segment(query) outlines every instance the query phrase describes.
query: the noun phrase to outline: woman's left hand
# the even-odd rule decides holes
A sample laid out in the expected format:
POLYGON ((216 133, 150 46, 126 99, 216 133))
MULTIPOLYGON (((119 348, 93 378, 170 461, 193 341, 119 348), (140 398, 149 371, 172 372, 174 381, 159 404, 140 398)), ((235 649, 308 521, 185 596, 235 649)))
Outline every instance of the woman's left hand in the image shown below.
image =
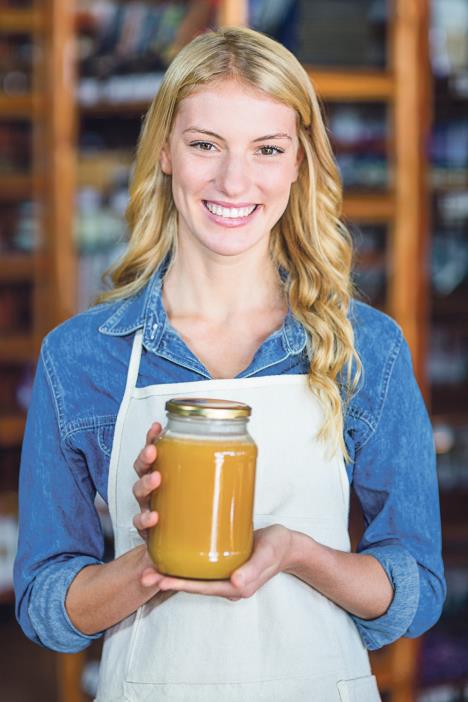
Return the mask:
POLYGON ((193 580, 163 576, 159 584, 160 590, 182 591, 197 594, 225 597, 231 600, 237 600, 250 597, 266 582, 278 573, 286 570, 291 543, 291 531, 282 525, 273 525, 268 527, 257 530, 254 535, 254 547, 250 559, 234 571, 229 580, 208 581, 204 580, 193 580))

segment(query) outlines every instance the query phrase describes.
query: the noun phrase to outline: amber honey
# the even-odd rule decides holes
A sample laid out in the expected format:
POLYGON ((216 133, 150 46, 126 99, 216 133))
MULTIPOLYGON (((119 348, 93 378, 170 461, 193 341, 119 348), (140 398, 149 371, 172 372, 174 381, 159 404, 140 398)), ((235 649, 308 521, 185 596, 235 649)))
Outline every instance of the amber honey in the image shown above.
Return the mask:
POLYGON ((196 434, 181 434, 185 428, 179 424, 177 432, 170 428, 157 443, 157 457, 154 467, 161 475, 161 486, 152 494, 152 508, 159 513, 158 524, 151 531, 148 545, 149 551, 156 568, 163 573, 181 577, 207 579, 224 579, 249 558, 253 544, 253 526, 252 521, 257 447, 245 429, 245 422, 222 422, 206 424, 198 419, 196 434), (229 425, 229 431, 223 431, 229 425))

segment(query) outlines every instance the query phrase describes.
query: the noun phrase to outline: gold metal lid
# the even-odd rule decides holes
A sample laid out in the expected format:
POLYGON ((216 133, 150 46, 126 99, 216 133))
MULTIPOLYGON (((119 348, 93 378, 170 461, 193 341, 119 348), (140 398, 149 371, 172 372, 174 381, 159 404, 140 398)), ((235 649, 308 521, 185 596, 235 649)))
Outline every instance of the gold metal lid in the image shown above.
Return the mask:
POLYGON ((174 398, 166 402, 165 409, 169 412, 180 416, 191 417, 201 417, 213 419, 236 419, 249 417, 251 413, 251 407, 243 403, 226 400, 202 398, 174 398))

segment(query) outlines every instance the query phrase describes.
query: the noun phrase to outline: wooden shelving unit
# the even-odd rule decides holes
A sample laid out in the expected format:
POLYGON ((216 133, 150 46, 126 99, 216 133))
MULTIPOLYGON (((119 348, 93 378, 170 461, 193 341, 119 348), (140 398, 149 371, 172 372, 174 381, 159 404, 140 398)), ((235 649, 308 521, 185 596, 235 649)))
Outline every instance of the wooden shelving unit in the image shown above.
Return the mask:
MULTIPOLYGON (((1 94, 0 99, 0 122, 29 129, 31 133, 30 168, 26 171, 0 172, 0 208, 16 212, 22 203, 36 203, 40 221, 36 221, 38 237, 27 251, 15 251, 12 232, 7 231, 6 218, 3 227, 2 249, 0 255, 0 295, 11 286, 19 293, 18 300, 22 306, 26 300, 30 309, 24 319, 31 318, 31 323, 26 327, 19 327, 20 319, 15 310, 11 313, 14 326, 9 330, 3 317, 0 335, 0 386, 3 390, 4 377, 13 369, 18 374, 35 361, 41 340, 46 332, 66 316, 57 314, 61 303, 59 287, 51 279, 52 262, 61 256, 59 236, 54 237, 50 224, 66 190, 67 178, 60 182, 51 178, 50 155, 61 149, 60 136, 55 126, 51 127, 51 119, 59 95, 60 80, 52 81, 48 66, 54 55, 58 65, 62 67, 64 46, 57 47, 52 40, 56 32, 52 16, 53 3, 36 0, 30 10, 14 9, 0 9, 0 37, 10 36, 15 41, 29 40, 37 51, 31 68, 30 91, 23 94, 1 94)), ((19 465, 20 451, 25 423, 25 414, 16 403, 6 407, 3 395, 0 416, 0 502, 6 492, 16 489, 11 483, 14 460, 19 465)), ((13 604, 13 591, 5 591, 1 598, 3 604, 13 604)), ((66 140, 71 144, 72 124, 66 140)), ((71 210, 72 199, 66 206, 71 210)))
MULTIPOLYGON (((452 651, 446 665, 452 677, 448 680, 442 667, 435 670, 427 688, 444 686, 451 699, 462 699, 468 688, 468 666, 451 666, 453 660, 468 660, 466 632, 468 593, 468 523, 466 506, 468 502, 467 443, 468 427, 468 277, 455 271, 466 256, 468 244, 468 211, 454 209, 449 204, 466 197, 468 185, 467 168, 468 154, 465 146, 454 160, 447 151, 442 150, 443 160, 434 150, 431 179, 434 244, 432 265, 434 270, 432 294, 429 299, 433 337, 431 404, 433 424, 437 435, 447 438, 449 444, 440 443, 438 459, 444 563, 448 588, 446 608, 435 629, 427 637, 428 647, 432 644, 431 659, 437 660, 437 644, 439 640, 441 651, 452 651), (452 272, 448 277, 449 286, 440 285, 438 271, 441 253, 452 272), (458 241, 458 247, 450 249, 454 240, 458 241)), ((466 80, 468 64, 453 66, 454 54, 449 50, 446 76, 435 72, 433 77, 432 102, 434 133, 446 143, 456 134, 456 125, 464 119, 468 102, 466 92, 457 93, 458 80, 466 80)), ((434 37, 439 29, 434 26, 434 37)), ((460 32, 461 43, 466 44, 460 32)))
MULTIPOLYGON (((392 20, 390 30, 390 54, 389 67, 384 71, 336 71, 306 68, 323 102, 384 102, 390 111, 392 128, 389 142, 392 177, 391 189, 383 194, 373 195, 345 193, 344 204, 344 216, 349 220, 360 223, 386 223, 389 228, 389 258, 391 271, 388 282, 387 311, 402 327, 411 349, 417 378, 423 393, 427 396, 426 366, 428 313, 427 307, 428 283, 424 264, 428 237, 428 206, 426 145, 430 127, 429 96, 429 9, 427 0, 418 3, 394 0, 389 3, 392 20)), ((401 639, 394 644, 371 654, 371 662, 381 691, 387 695, 390 702, 408 702, 415 701, 420 640, 401 639)))
MULTIPOLYGON (((18 252, 1 252, 0 257, 0 285, 2 289, 14 283, 15 289, 23 284, 31 288, 30 306, 34 307, 36 299, 34 287, 37 282, 35 260, 36 252, 22 255, 18 252)), ((18 334, 17 329, 2 328, 0 338, 0 386, 3 382, 1 374, 6 373, 11 366, 20 366, 33 360, 35 350, 34 327, 18 334)), ((39 108, 42 97, 36 89, 38 85, 37 77, 33 76, 34 90, 26 94, 11 95, 3 94, 0 97, 0 120, 10 123, 18 121, 29 123, 34 133, 40 120, 39 108)), ((23 201, 32 199, 35 195, 37 174, 33 154, 31 154, 32 167, 29 172, 0 173, 0 205, 13 207, 23 201)), ((31 36, 35 42, 41 26, 42 15, 34 10, 0 9, 0 32, 2 36, 10 34, 31 36)), ((25 416, 16 405, 9 408, 3 408, 0 417, 0 483, 3 487, 1 465, 3 450, 17 450, 19 464, 19 452, 24 428, 25 416)), ((12 601, 12 593, 2 593, 2 601, 12 601)))

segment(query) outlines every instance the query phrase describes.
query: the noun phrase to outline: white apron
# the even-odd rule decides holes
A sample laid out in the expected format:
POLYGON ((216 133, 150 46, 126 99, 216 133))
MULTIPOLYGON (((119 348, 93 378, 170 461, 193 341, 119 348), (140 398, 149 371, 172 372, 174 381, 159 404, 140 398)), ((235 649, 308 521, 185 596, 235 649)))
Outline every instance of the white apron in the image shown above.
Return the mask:
MULTIPOLYGON (((221 598, 182 593, 161 593, 106 633, 96 702, 376 702, 380 699, 365 649, 350 615, 293 575, 280 573, 265 584, 253 597, 235 602, 221 598)), ((276 523, 302 532, 335 549, 349 551, 348 523, 349 485, 342 455, 326 456, 325 446, 313 438, 322 421, 319 403, 309 389, 305 374, 189 382, 136 387, 142 344, 142 332, 136 332, 125 393, 117 419, 109 472, 109 508, 114 528, 116 557, 142 542, 131 521, 139 509, 131 490, 136 478, 132 463, 145 443, 145 434, 153 421, 165 422, 165 401, 177 396, 218 398, 244 402, 253 407, 249 430, 259 448, 253 525, 256 529, 276 523)))

